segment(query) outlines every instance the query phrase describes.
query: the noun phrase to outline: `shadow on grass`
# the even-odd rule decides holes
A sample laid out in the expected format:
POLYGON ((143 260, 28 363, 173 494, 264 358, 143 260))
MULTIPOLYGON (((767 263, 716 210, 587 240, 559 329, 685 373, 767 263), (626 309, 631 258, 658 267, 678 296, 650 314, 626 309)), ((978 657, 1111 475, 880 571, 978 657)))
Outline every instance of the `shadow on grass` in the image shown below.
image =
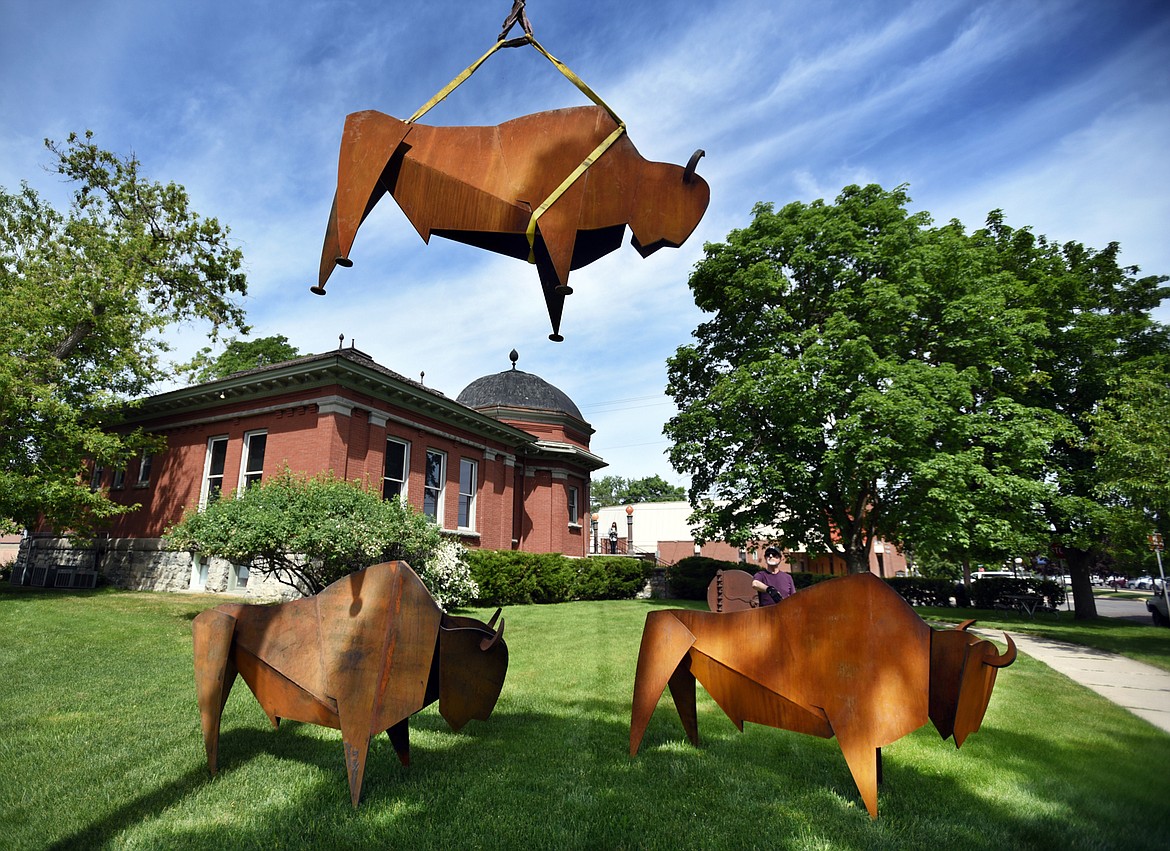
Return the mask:
POLYGON ((883 847, 1043 848, 1158 847, 1146 834, 1133 834, 1133 819, 1161 797, 1154 788, 1133 795, 1133 771, 1156 778, 1158 761, 1170 758, 1166 738, 1124 733, 1088 751, 1081 737, 1061 735, 1067 720, 1048 730, 1008 729, 989 723, 958 752, 928 726, 886 748, 877 822, 869 819, 835 740, 825 740, 748 724, 742 734, 709 702, 700 707, 700 746, 688 743, 668 697, 655 711, 638 757, 628 757, 628 702, 623 695, 607 699, 561 695, 539 709, 519 702, 498 708, 490 721, 452 733, 433 709, 412 717, 412 766, 400 767, 385 736, 375 737, 368 760, 361 808, 350 808, 340 738, 334 731, 321 739, 306 725, 285 723, 278 732, 259 727, 227 729, 221 737, 221 773, 213 783, 202 763, 118 807, 50 846, 55 849, 131 844, 191 847, 358 846, 548 848, 830 847, 844 849, 883 847), (319 768, 320 774, 283 787, 280 776, 263 784, 264 801, 249 800, 248 764, 265 756, 319 768), (206 817, 175 819, 166 811, 191 809, 191 798, 205 797, 206 817), (227 823, 213 816, 225 803, 247 814, 227 823), (1082 782, 1086 764, 1095 772, 1092 785, 1082 782))
MULTIPOLYGON (((200 762, 198 766, 162 785, 124 803, 117 809, 50 845, 54 851, 70 851, 79 847, 94 847, 108 845, 123 832, 141 823, 148 822, 206 787, 214 780, 205 762, 200 762)), ((336 743, 284 734, 295 730, 240 728, 223 732, 220 737, 220 777, 226 777, 257 757, 273 753, 274 748, 284 749, 284 758, 313 763, 324 769, 342 763, 340 739, 336 743)))

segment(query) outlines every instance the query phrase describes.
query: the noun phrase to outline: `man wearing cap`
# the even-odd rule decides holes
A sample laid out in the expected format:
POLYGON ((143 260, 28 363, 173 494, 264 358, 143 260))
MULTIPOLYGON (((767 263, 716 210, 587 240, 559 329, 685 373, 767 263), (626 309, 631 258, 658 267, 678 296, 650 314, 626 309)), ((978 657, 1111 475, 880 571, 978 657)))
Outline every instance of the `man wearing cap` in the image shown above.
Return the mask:
POLYGON ((790 574, 781 571, 781 553, 776 547, 769 546, 765 551, 765 569, 758 572, 753 576, 752 586, 758 593, 760 606, 767 606, 772 605, 792 595, 796 591, 794 582, 790 574))

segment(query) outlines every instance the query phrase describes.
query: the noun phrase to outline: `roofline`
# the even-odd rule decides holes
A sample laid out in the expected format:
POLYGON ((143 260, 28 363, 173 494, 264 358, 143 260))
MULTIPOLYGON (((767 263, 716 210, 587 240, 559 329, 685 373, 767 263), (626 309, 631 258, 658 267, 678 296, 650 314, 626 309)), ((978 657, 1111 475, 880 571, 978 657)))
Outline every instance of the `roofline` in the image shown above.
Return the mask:
POLYGON ((555 459, 562 462, 572 462, 592 472, 609 465, 602 458, 574 444, 564 442, 539 439, 534 442, 528 451, 528 458, 539 457, 549 460, 555 459))
POLYGON ((355 349, 341 349, 303 357, 233 374, 221 379, 174 390, 140 399, 127 408, 122 424, 135 424, 174 412, 216 408, 234 400, 273 396, 293 390, 304 390, 339 384, 377 399, 430 417, 457 424, 512 445, 534 444, 537 438, 528 432, 497 420, 382 366, 355 349))
POLYGON ((493 404, 489 405, 478 406, 472 409, 498 419, 507 419, 538 423, 546 423, 560 425, 569 425, 588 436, 592 436, 596 432, 590 424, 566 411, 553 410, 518 406, 493 404))

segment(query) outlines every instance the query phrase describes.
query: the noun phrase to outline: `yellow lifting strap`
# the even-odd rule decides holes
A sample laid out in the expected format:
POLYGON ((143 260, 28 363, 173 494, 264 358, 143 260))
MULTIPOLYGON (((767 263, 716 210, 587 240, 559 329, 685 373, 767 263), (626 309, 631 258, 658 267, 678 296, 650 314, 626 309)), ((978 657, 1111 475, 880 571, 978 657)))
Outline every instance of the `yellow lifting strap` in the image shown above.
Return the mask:
POLYGON ((586 84, 562 62, 550 54, 529 31, 524 36, 508 41, 500 39, 483 55, 457 76, 408 119, 406 124, 412 124, 443 100, 464 82, 493 54, 502 47, 514 47, 530 44, 544 56, 568 79, 593 102, 606 110, 617 126, 613 132, 595 148, 559 186, 533 211, 526 232, 530 250, 527 262, 535 263, 534 245, 536 228, 539 219, 584 173, 589 167, 625 133, 626 126, 611 108, 586 84))

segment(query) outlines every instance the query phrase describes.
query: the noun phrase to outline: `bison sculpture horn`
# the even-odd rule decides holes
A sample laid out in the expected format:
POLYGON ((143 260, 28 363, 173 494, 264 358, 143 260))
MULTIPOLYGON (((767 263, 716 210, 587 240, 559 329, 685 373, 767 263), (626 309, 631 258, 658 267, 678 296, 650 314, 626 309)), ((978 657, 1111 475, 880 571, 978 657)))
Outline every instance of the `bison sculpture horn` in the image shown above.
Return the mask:
POLYGON ((577 177, 539 217, 531 244, 527 233, 533 215, 618 126, 608 111, 596 105, 536 113, 490 127, 439 127, 410 123, 373 110, 350 114, 345 120, 338 166, 338 183, 324 242, 318 284, 310 289, 321 296, 335 265, 351 266, 350 254, 358 228, 386 192, 393 197, 426 243, 433 234, 519 259, 535 260, 553 331, 549 338, 563 340, 559 331, 570 270, 583 267, 620 247, 627 223, 633 231, 633 245, 644 258, 661 247, 679 247, 699 224, 709 202, 709 185, 694 172, 702 150, 684 167, 644 160, 624 132, 577 177))
POLYGON ((370 738, 385 730, 402 764, 409 765, 409 716, 437 700, 440 714, 455 731, 472 719, 485 720, 491 715, 505 679, 509 657, 498 610, 487 624, 475 619, 444 614, 416 574, 404 561, 375 565, 338 580, 315 596, 274 606, 227 604, 200 613, 193 624, 197 696, 209 769, 214 775, 218 767, 218 746, 222 712, 237 674, 241 675, 275 728, 282 718, 340 729, 353 806, 358 807, 370 738))
POLYGON ((881 749, 931 720, 944 739, 953 736, 957 747, 982 724, 998 670, 1013 663, 1017 651, 1010 637, 1004 654, 991 642, 966 632, 971 621, 951 630, 931 629, 889 585, 869 573, 819 583, 771 606, 718 613, 689 610, 658 610, 647 615, 636 671, 630 733, 630 754, 636 756, 651 716, 667 685, 691 743, 698 743, 696 679, 741 731, 746 721, 827 738, 836 737, 869 815, 876 819, 881 749))

